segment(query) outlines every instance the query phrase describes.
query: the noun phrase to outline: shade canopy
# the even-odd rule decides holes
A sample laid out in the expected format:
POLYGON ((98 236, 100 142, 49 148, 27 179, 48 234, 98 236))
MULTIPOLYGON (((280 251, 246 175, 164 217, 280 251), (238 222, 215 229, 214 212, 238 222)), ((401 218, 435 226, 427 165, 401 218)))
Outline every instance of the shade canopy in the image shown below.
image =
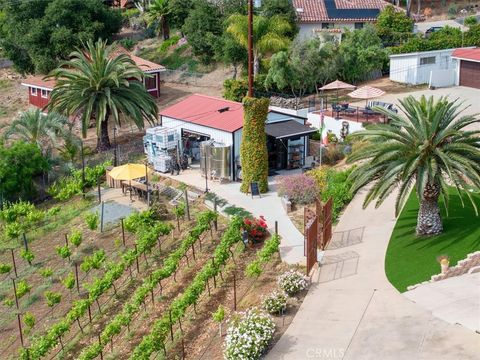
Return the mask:
POLYGON ((379 97, 385 94, 383 90, 376 88, 368 86, 363 86, 347 94, 351 97, 359 99, 370 99, 379 97))
POLYGON ((302 124, 296 121, 292 120, 278 122, 266 124, 265 129, 267 135, 271 136, 277 139, 282 139, 300 136, 305 136, 316 132, 319 130, 302 124))
POLYGON ((112 179, 117 180, 124 180, 128 181, 146 176, 147 172, 151 172, 145 165, 141 164, 126 164, 119 166, 115 167, 111 170, 109 174, 112 179))
POLYGON ((351 89, 356 89, 356 86, 337 80, 334 81, 320 88, 320 90, 332 90, 351 89))

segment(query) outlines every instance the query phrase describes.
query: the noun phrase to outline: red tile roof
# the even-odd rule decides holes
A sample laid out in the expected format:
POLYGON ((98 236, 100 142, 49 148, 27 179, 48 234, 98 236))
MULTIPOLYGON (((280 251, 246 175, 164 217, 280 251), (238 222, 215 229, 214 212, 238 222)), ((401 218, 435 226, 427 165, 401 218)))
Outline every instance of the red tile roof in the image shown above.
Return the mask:
POLYGON ((160 111, 160 115, 220 130, 228 132, 233 132, 243 127, 243 107, 241 103, 203 95, 198 94, 194 94, 167 108, 160 111), (229 109, 220 113, 219 110, 228 108, 229 109))
POLYGON ((469 60, 477 62, 480 62, 480 48, 474 48, 466 49, 460 48, 455 50, 452 54, 453 59, 454 58, 458 58, 464 60, 469 60))
MULTIPOLYGON (((296 10, 301 23, 322 22, 348 22, 371 21, 375 21, 377 18, 355 18, 345 19, 337 18, 333 19, 329 18, 325 5, 324 0, 293 0, 293 5, 296 10)), ((339 9, 377 9, 382 10, 387 6, 392 4, 382 0, 335 0, 336 7, 339 9)))
POLYGON ((44 80, 44 78, 40 76, 31 76, 33 77, 29 77, 22 82, 22 85, 26 86, 42 88, 49 90, 52 90, 54 87, 56 82, 52 79, 44 80))

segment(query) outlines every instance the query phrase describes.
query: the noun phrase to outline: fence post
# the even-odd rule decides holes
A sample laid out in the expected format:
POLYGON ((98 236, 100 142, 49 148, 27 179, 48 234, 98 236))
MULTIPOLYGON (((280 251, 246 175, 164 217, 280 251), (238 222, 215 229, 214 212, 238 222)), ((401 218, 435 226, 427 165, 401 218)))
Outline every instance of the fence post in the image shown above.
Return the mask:
POLYGON ((103 232, 104 224, 104 201, 102 201, 101 204, 101 232, 103 232))
POLYGON ((123 246, 126 246, 125 237, 124 221, 124 218, 121 218, 121 224, 122 236, 123 246))
POLYGON ((186 207, 186 212, 187 218, 190 222, 191 219, 189 206, 188 191, 186 188, 184 192, 186 207))
POLYGON ((22 329, 21 320, 21 314, 19 313, 17 313, 17 317, 19 330, 21 343, 22 347, 24 347, 24 342, 22 329))
POLYGON ((278 235, 278 221, 275 221, 275 235, 278 235))
POLYGON ((9 250, 11 250, 12 261, 14 269, 15 277, 18 277, 16 264, 15 259, 14 253, 14 249, 13 248, 9 250))
POLYGON ((28 251, 28 244, 27 240, 26 235, 25 233, 22 234, 25 250, 26 251, 28 251))
POLYGON ((97 189, 98 193, 99 203, 101 203, 101 196, 100 181, 100 175, 97 179, 97 189))

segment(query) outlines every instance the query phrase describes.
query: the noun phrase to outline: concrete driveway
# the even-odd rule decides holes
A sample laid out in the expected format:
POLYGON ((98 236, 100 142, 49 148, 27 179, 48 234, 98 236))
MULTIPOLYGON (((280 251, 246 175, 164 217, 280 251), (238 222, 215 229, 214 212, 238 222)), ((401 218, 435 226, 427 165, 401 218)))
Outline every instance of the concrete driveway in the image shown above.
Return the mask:
POLYGON ((432 312, 432 314, 452 324, 460 324, 472 330, 480 333, 480 273, 475 273, 450 278, 436 282, 421 285, 413 290, 405 292, 404 295, 411 300, 426 309, 432 312))
POLYGON ((341 231, 364 227, 362 242, 347 247, 325 251, 325 258, 356 253, 359 259, 356 271, 343 274, 341 265, 329 282, 326 278, 314 276, 313 284, 290 326, 266 357, 266 360, 339 359, 358 360, 478 360, 480 352, 480 335, 459 325, 453 325, 435 317, 430 311, 414 303, 398 292, 389 282, 385 275, 384 266, 385 253, 395 222, 394 210, 395 194, 393 194, 376 210, 372 204, 363 211, 362 206, 365 194, 365 190, 356 195, 345 211, 334 231, 341 231))
MULTIPOLYGON (((458 86, 457 87, 441 88, 433 90, 427 89, 405 93, 387 94, 377 99, 378 100, 396 104, 397 105, 399 104, 399 100, 411 95, 418 98, 424 95, 428 97, 433 95, 435 97, 447 96, 451 100, 460 99, 466 108, 462 114, 467 115, 476 114, 480 114, 480 89, 476 89, 468 87, 458 86)), ((480 124, 475 124, 466 129, 476 130, 480 130, 480 124)), ((352 103, 352 105, 362 107, 365 105, 365 101, 352 103)))

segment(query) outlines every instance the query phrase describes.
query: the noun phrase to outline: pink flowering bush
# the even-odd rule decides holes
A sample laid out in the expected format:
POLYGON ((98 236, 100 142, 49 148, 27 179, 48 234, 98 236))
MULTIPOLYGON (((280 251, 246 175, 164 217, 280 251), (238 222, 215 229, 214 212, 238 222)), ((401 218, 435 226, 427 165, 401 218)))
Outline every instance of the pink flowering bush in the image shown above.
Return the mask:
POLYGON ((304 174, 296 174, 298 175, 281 176, 276 178, 276 182, 277 190, 279 196, 287 196, 292 203, 301 204, 308 204, 313 202, 319 194, 319 189, 316 181, 311 177, 304 174))

